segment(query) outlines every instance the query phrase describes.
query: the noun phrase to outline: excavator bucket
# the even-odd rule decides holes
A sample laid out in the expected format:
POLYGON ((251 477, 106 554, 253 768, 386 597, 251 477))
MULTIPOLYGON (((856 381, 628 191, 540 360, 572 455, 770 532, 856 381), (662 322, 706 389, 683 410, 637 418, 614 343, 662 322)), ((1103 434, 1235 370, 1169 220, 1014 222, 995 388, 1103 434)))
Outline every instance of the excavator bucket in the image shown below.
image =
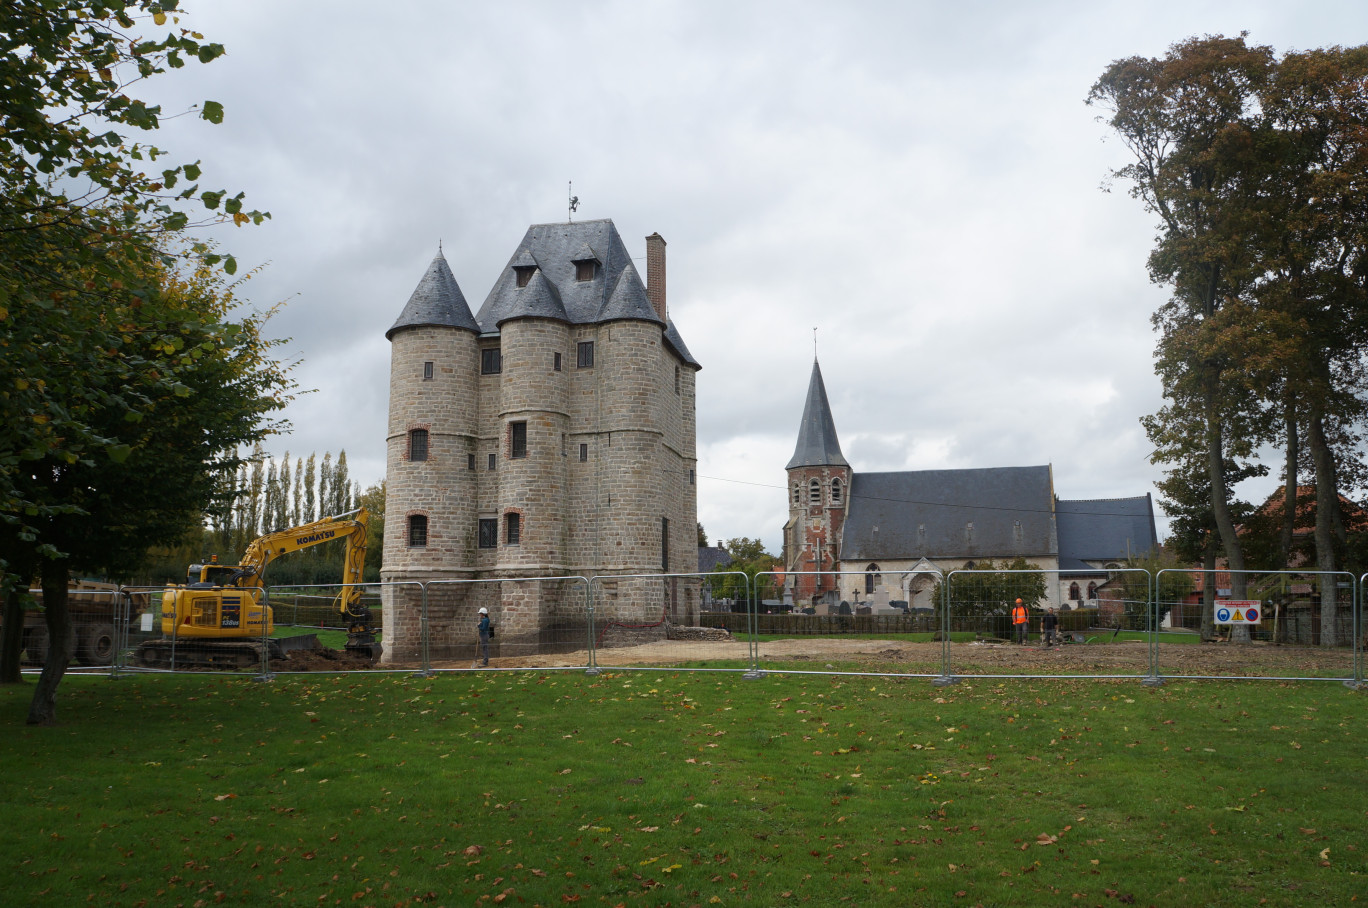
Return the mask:
POLYGON ((322 645, 315 634, 305 634, 296 636, 276 638, 271 641, 274 648, 278 648, 279 652, 284 655, 299 651, 317 651, 323 649, 322 645))

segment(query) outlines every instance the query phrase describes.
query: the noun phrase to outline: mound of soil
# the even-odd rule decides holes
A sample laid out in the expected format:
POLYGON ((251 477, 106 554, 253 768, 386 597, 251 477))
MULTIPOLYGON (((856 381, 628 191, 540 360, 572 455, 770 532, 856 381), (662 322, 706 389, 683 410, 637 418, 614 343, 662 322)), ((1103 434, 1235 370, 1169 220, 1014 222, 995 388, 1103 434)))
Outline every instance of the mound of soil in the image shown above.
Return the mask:
POLYGON ((365 656, 342 650, 321 648, 316 650, 299 650, 287 654, 285 658, 271 660, 271 670, 275 672, 349 671, 363 671, 373 667, 373 663, 365 656))

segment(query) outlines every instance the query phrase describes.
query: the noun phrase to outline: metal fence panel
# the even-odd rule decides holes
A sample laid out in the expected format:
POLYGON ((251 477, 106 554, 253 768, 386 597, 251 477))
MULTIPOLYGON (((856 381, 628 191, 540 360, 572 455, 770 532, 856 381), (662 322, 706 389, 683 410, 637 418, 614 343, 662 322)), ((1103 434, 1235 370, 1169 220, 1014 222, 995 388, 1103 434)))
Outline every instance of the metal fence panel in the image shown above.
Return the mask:
POLYGON ((941 641, 946 656, 945 681, 960 673, 1004 677, 1070 677, 1146 678, 1152 675, 1152 643, 1151 574, 1144 569, 1093 569, 1055 570, 956 570, 948 573, 942 586, 941 641), (1045 641, 1045 615, 1052 613, 1056 622, 1054 641, 1045 641), (1015 624, 1012 613, 1019 598, 1028 618, 1024 624, 1015 624))
POLYGON ((1311 571, 1243 571, 1187 569, 1164 569, 1156 575, 1157 598, 1156 610, 1162 618, 1156 646, 1157 674, 1166 677, 1223 678, 1254 677, 1289 679, 1352 681, 1356 678, 1358 610, 1357 584, 1352 574, 1311 571), (1239 623, 1250 616, 1244 602, 1252 603, 1258 619, 1252 624, 1239 623), (1233 623, 1218 623, 1223 609, 1233 623))
POLYGON ((751 599, 747 576, 741 572, 596 575, 589 581, 593 608, 592 661, 595 668, 678 668, 696 661, 712 661, 716 664, 702 667, 730 670, 749 670, 753 662, 749 633, 739 634, 736 626, 721 616, 737 616, 730 610, 751 599), (701 646, 707 646, 707 653, 721 658, 708 660, 701 646))
MULTIPOLYGON (((132 594, 124 589, 104 584, 79 583, 68 589, 67 609, 71 625, 71 643, 72 661, 67 669, 72 672, 105 672, 114 670, 118 656, 120 631, 132 594)), ((36 605, 25 610, 23 617, 21 664, 24 670, 39 670, 45 665, 51 648, 45 613, 42 607, 42 589, 30 589, 36 605)), ((145 596, 139 602, 145 608, 145 596)))
POLYGON ((485 651, 478 633, 479 608, 487 609, 494 634, 486 643, 490 668, 567 667, 588 666, 590 623, 589 581, 580 575, 508 579, 438 580, 424 584, 426 608, 418 617, 411 608, 394 613, 394 656, 387 649, 387 664, 401 663, 401 654, 417 648, 425 654, 421 663, 425 670, 466 670, 484 667, 485 651))
POLYGON ((941 579, 938 571, 880 571, 877 587, 869 573, 857 571, 763 572, 755 576, 755 600, 759 607, 754 617, 756 669, 826 671, 829 664, 844 663, 847 669, 861 671, 864 665, 873 674, 935 677, 943 671, 943 654, 937 642, 937 618, 933 609, 917 607, 920 599, 929 599, 931 587, 941 579), (831 585, 820 604, 785 606, 784 586, 792 588, 808 576, 821 581, 813 587, 831 585), (891 586, 903 595, 896 603, 870 588, 887 590, 891 586), (871 646, 872 640, 887 645, 871 646), (778 607, 764 607, 767 601, 778 607), (850 589, 848 598, 841 591, 850 589))

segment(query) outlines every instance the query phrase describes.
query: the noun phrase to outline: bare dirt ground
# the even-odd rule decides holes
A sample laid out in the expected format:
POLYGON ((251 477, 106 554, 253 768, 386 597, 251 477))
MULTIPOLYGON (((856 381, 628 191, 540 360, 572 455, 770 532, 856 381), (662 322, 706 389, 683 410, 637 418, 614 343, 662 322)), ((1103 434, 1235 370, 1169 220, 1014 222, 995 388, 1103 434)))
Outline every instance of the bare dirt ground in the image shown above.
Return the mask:
MULTIPOLYGON (((1149 671, 1149 647, 1143 642, 1103 643, 1096 637, 1092 643, 1059 645, 1048 649, 1035 642, 1022 646, 1004 643, 953 643, 950 652, 952 673, 1146 675, 1149 671)), ((1160 643, 1160 674, 1298 677, 1353 677, 1353 650, 1260 644, 1256 645, 1160 643)), ((942 644, 854 638, 794 638, 759 643, 760 666, 773 670, 822 670, 829 666, 843 670, 880 672, 939 673, 942 644)), ((661 665, 721 661, 745 663, 750 656, 745 639, 735 638, 728 641, 669 641, 597 650, 599 667, 661 665)), ((547 655, 505 656, 490 659, 492 668, 582 667, 588 664, 587 651, 547 655)), ((433 663, 437 669, 463 669, 473 667, 469 660, 433 663)))

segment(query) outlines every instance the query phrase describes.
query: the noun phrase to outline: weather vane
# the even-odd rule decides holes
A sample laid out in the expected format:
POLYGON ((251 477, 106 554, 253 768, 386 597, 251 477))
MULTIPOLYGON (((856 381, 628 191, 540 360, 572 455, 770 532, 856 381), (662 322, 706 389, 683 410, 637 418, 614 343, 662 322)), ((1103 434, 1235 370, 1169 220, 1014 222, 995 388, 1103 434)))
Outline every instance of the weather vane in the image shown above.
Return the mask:
POLYGON ((573 215, 577 210, 579 206, 579 198, 573 194, 573 181, 569 181, 568 198, 569 198, 568 205, 569 212, 568 217, 568 222, 573 222, 573 215))
POLYGON ((818 328, 814 326, 813 331, 814 353, 814 361, 816 361, 818 357, 817 338, 817 334, 818 328))

